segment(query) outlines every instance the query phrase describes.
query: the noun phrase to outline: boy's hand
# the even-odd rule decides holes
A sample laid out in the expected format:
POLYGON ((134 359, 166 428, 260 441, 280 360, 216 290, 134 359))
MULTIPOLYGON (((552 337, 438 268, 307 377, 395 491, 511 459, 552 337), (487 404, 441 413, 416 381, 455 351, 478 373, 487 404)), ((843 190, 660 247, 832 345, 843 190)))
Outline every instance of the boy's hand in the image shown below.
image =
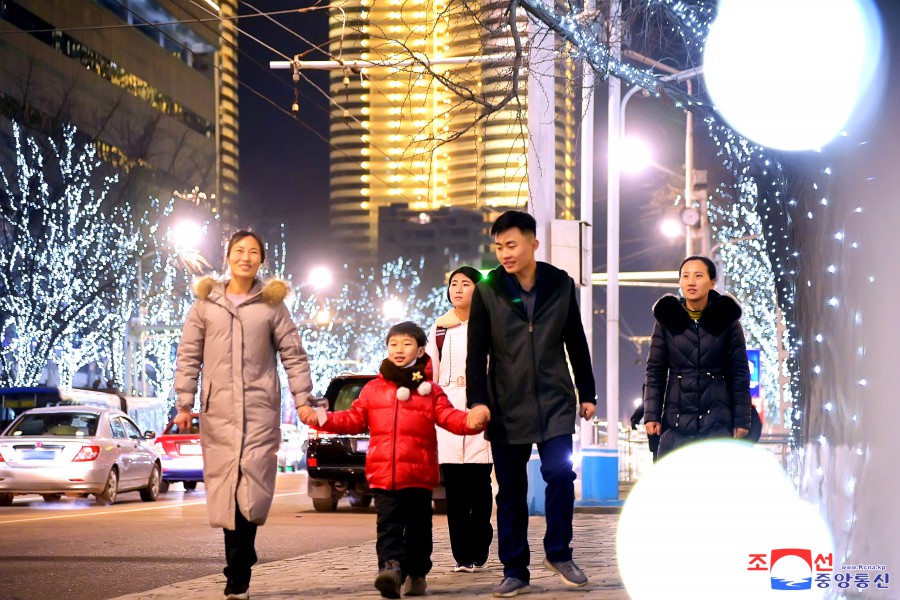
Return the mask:
POLYGON ((315 410, 312 406, 305 405, 301 406, 297 409, 299 418, 302 422, 309 426, 314 426, 318 425, 318 421, 315 410))
POLYGON ((467 414, 467 428, 475 430, 482 430, 490 420, 490 410, 484 405, 480 405, 471 409, 467 414))

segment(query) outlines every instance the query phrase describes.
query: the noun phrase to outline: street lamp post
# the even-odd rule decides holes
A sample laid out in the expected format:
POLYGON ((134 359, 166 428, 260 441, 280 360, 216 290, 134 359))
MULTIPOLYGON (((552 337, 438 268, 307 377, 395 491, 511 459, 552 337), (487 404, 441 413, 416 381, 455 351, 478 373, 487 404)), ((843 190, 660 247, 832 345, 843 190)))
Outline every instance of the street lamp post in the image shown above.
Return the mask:
MULTIPOLYGON (((619 294, 620 198, 621 172, 618 155, 624 130, 624 113, 628 101, 641 88, 633 87, 621 98, 621 82, 613 77, 609 77, 608 119, 607 240, 607 277, 606 382, 607 444, 606 448, 610 455, 618 447, 619 383, 619 369, 620 301, 619 294)), ((621 55, 621 36, 617 34, 621 29, 620 1, 614 0, 610 4, 610 17, 611 29, 610 52, 614 59, 621 55)), ((702 71, 700 67, 678 72, 661 77, 660 81, 685 81, 697 76, 702 71)), ((614 482, 617 487, 618 469, 604 469, 607 477, 616 477, 614 482)), ((600 486, 608 490, 612 489, 612 484, 600 486)), ((686 183, 686 192, 691 184, 686 183)))

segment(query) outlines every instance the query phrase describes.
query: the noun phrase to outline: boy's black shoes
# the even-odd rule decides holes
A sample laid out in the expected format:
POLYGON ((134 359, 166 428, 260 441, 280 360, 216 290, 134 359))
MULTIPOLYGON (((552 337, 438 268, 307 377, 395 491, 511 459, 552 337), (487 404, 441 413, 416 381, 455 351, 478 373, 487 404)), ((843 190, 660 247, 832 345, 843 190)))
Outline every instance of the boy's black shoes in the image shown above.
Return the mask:
POLYGON ((401 598, 401 571, 399 562, 395 560, 387 560, 383 569, 380 570, 375 580, 375 586, 384 598, 398 599, 401 598))
POLYGON ((415 577, 411 576, 407 578, 404 590, 404 596, 425 596, 427 587, 425 577, 415 577))
POLYGON ((584 573, 572 560, 556 562, 551 562, 549 559, 545 558, 542 565, 559 575, 563 582, 567 585, 574 587, 581 587, 587 584, 588 578, 584 573))

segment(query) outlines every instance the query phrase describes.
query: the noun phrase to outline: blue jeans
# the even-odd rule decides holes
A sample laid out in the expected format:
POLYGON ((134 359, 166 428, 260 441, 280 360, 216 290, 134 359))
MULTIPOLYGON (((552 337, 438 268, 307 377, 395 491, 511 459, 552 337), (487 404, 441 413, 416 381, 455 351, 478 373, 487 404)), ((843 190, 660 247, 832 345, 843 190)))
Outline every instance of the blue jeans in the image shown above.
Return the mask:
MULTIPOLYGON (((497 497, 498 555, 504 566, 504 577, 513 577, 527 582, 531 579, 528 567, 530 563, 530 551, 527 534, 529 520, 527 502, 527 465, 531 454, 532 444, 513 445, 493 443, 492 450, 496 477, 499 489, 497 497)), ((546 530, 543 542, 546 558, 552 562, 568 561, 572 558, 571 542, 573 537, 574 489, 575 474, 572 467, 572 435, 563 435, 537 444, 541 460, 541 474, 547 485, 545 495, 546 530)))

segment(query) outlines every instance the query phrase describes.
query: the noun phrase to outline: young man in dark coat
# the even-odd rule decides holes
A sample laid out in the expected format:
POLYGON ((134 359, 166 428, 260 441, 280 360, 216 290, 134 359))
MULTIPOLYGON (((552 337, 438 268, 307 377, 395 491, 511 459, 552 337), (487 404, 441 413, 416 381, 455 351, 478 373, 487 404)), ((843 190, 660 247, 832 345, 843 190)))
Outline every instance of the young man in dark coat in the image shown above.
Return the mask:
POLYGON ((576 416, 591 420, 595 412, 595 389, 590 356, 577 302, 574 282, 564 271, 535 259, 537 246, 535 218, 520 211, 507 211, 496 220, 490 231, 500 266, 477 285, 473 297, 468 330, 467 389, 469 407, 488 405, 492 413, 487 435, 491 442, 498 485, 498 555, 504 566, 504 580, 493 592, 494 597, 510 597, 530 592, 527 491, 527 466, 533 444, 537 444, 541 459, 541 473, 547 485, 546 502, 545 565, 571 586, 584 586, 588 579, 573 561, 571 549, 575 475, 571 465, 572 443, 576 416), (565 353, 570 359, 575 381, 574 387, 565 353))
POLYGON ((752 407, 749 386, 749 370, 744 333, 740 324, 741 308, 732 297, 715 292, 716 270, 714 263, 706 257, 693 256, 684 260, 679 271, 683 300, 669 293, 656 302, 653 311, 656 321, 649 354, 643 397, 644 419, 647 435, 661 434, 658 455, 660 459, 668 453, 690 442, 714 438, 745 438, 751 429, 752 407))

